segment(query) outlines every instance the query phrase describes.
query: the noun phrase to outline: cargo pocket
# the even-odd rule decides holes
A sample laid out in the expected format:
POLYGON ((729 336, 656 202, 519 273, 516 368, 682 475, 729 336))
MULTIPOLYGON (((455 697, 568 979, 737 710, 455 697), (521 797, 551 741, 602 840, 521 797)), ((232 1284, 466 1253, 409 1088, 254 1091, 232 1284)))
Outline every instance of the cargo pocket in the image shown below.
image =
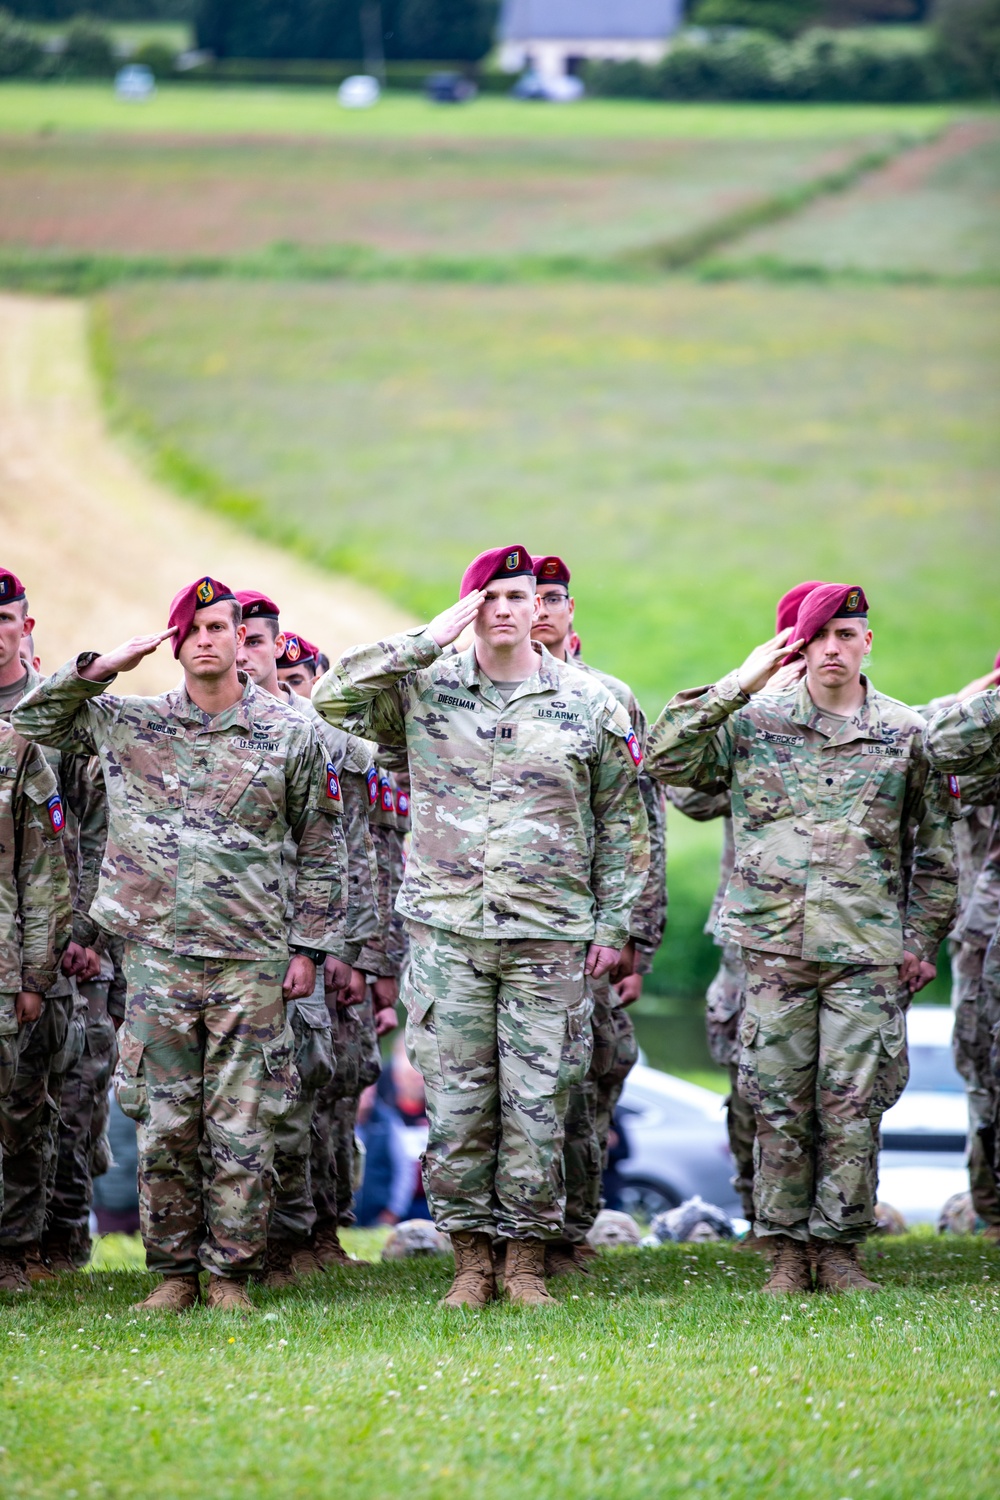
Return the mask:
POLYGON ((298 1100, 300 1092, 300 1083, 298 1071, 296 1067, 290 1029, 277 1041, 262 1046, 264 1069, 258 1113, 258 1124, 266 1128, 285 1117, 292 1109, 298 1100))
POLYGON ((19 1028, 12 1002, 8 1011, 4 1010, 0 1015, 0 1100, 9 1095, 13 1087, 17 1064, 19 1045, 19 1028))
POLYGON ((593 1012, 593 1003, 590 995, 585 995, 580 1001, 566 1010, 565 1027, 558 1077, 558 1090, 562 1091, 583 1082, 589 1070, 593 1053, 594 1041, 591 1019, 593 1012))
POLYGON ((744 1015, 739 1030, 740 1051, 738 1069, 738 1091, 741 1098, 755 1110, 761 1108, 761 1093, 759 1081, 757 1046, 760 1027, 760 1017, 748 1011, 744 1015))
POLYGON ((408 1060, 426 1082, 430 1084, 440 1076, 440 1060, 434 1018, 434 999, 417 990, 412 981, 412 966, 408 971, 403 983, 401 998, 406 1011, 405 1042, 408 1060))
POLYGON ((143 1043, 133 1036, 122 1033, 119 1037, 119 1058, 113 1079, 114 1092, 121 1112, 134 1121, 143 1122, 149 1120, 149 1108, 146 1083, 143 1067, 143 1043))
POLYGON ((898 1101, 909 1079, 909 1063, 906 1045, 906 1024, 902 1011, 897 1009, 894 1015, 885 1019, 879 1027, 880 1054, 872 1094, 871 1110, 874 1115, 879 1116, 890 1108, 898 1101))
POLYGON ((335 1068, 330 1027, 313 1026, 306 1020, 295 1059, 301 1090, 316 1093, 331 1083, 335 1075, 335 1068))

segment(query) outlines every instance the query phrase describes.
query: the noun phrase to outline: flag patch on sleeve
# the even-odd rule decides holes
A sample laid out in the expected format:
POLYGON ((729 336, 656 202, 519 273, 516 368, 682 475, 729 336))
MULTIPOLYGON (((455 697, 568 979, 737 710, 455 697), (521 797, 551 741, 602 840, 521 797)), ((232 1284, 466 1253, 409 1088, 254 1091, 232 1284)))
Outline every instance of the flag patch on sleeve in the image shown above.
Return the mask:
POLYGON ((54 833, 59 834, 63 832, 65 824, 65 817, 61 797, 57 794, 51 797, 46 803, 50 824, 54 833))
POLYGON ((341 792, 339 780, 335 769, 332 763, 327 763, 327 795, 330 800, 341 801, 341 792))

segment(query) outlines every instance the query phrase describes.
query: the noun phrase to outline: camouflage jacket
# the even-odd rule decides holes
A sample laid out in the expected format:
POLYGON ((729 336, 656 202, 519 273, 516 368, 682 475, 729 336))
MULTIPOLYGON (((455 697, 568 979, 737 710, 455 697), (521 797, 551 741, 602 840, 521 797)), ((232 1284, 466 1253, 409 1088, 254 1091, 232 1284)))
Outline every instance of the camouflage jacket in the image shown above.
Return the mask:
POLYGON ((1000 800, 1000 690, 994 687, 963 701, 954 701, 935 714, 924 733, 927 758, 940 772, 961 778, 960 785, 963 802, 994 804, 982 864, 954 936, 978 947, 988 946, 1000 920, 1000 811, 996 805, 1000 800))
MULTIPOLYGON (((635 972, 645 974, 651 970, 654 956, 662 941, 666 927, 668 904, 667 874, 666 813, 662 789, 648 774, 643 765, 639 772, 639 787, 647 818, 649 842, 649 873, 643 891, 632 912, 630 935, 636 946, 635 972)), ((611 691, 628 715, 644 754, 648 735, 648 724, 644 712, 630 687, 623 681, 576 658, 571 664, 591 674, 611 691)))
POLYGON ((703 931, 715 937, 717 921, 735 862, 735 848, 731 810, 731 798, 727 787, 704 790, 699 788, 666 786, 667 801, 686 816, 697 822, 708 822, 721 818, 723 822, 723 838, 717 887, 703 931))
POLYGON ((223 958, 285 955, 289 944, 332 952, 343 940, 344 912, 340 882, 340 797, 324 751, 308 721, 244 679, 243 699, 213 719, 198 708, 181 687, 159 697, 117 697, 77 673, 94 657, 89 654, 67 664, 26 696, 12 717, 25 737, 74 753, 99 756, 108 796, 108 836, 93 917, 107 931, 182 955, 223 958), (292 919, 287 920, 288 875, 281 858, 284 835, 290 829, 298 847, 292 919))
POLYGON ((348 894, 343 940, 335 955, 353 966, 366 942, 377 932, 379 919, 378 904, 378 877, 375 848, 369 829, 370 787, 374 769, 369 747, 361 740, 329 724, 319 716, 311 702, 283 686, 282 701, 309 720, 338 776, 343 806, 343 862, 340 874, 343 889, 348 894))
POLYGON ((377 769, 375 798, 372 814, 372 834, 376 844, 379 879, 379 901, 380 919, 378 935, 365 946, 358 965, 366 974, 377 977, 400 976, 406 958, 406 938, 403 920, 396 907, 405 867, 405 842, 409 826, 408 776, 403 772, 391 774, 380 763, 377 769))
POLYGON ((0 719, 0 993, 15 993, 23 989, 45 994, 56 982, 59 956, 70 939, 71 913, 68 874, 62 844, 64 813, 55 777, 38 747, 30 744, 0 719))
POLYGON ((667 706, 652 733, 648 761, 651 774, 676 784, 708 787, 721 781, 730 785, 736 859, 717 924, 717 933, 745 947, 787 954, 814 961, 884 965, 900 963, 904 948, 932 961, 951 921, 956 883, 948 815, 937 798, 925 796, 929 773, 922 742, 923 720, 910 708, 877 692, 866 680, 866 704, 849 722, 828 718, 814 705, 804 682, 784 693, 746 698, 733 672, 716 685, 679 694, 667 706), (902 844, 908 826, 914 827, 913 870, 904 920, 899 912, 902 844))
POLYGON ((540 652, 536 673, 517 687, 507 704, 479 667, 473 649, 444 656, 425 626, 347 653, 316 687, 313 701, 323 716, 387 746, 406 747, 411 781, 412 841, 397 908, 412 920, 473 937, 564 939, 621 948, 627 940, 632 911, 649 873, 646 818, 638 788, 639 747, 622 707, 591 677, 540 652))

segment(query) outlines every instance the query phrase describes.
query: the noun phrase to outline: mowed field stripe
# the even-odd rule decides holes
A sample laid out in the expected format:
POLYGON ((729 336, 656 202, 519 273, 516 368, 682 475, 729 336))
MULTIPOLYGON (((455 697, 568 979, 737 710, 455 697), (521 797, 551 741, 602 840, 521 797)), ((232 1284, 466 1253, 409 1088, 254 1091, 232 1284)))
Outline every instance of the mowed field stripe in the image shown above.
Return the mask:
MULTIPOLYGON (((0 526, 3 538, 2 561, 23 578, 37 623, 35 640, 45 669, 51 669, 80 650, 106 648, 134 634, 162 627, 173 592, 200 573, 209 571, 234 587, 261 587, 275 596, 288 622, 334 657, 351 644, 411 625, 411 616, 360 584, 330 574, 261 541, 246 537, 233 525, 190 506, 150 479, 109 433, 102 415, 88 359, 86 306, 82 302, 0 295, 0 526)), ((128 691, 159 693, 178 681, 178 667, 165 646, 127 678, 128 691)))

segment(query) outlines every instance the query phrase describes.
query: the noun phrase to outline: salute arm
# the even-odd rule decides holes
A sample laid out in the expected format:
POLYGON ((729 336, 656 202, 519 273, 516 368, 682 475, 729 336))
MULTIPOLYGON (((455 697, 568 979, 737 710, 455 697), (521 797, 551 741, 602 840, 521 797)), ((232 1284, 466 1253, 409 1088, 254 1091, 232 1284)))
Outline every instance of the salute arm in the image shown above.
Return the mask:
POLYGON ((108 728, 117 718, 121 700, 103 691, 111 682, 95 682, 80 676, 78 672, 96 658, 95 653, 86 653, 64 665, 25 696, 10 715, 11 723, 25 738, 56 749, 89 756, 96 754, 108 728))
POLYGON ((993 688, 958 702, 936 714, 925 731, 924 743, 928 761, 939 771, 956 774, 995 774, 1000 772, 1000 689, 993 688))
POLYGON ((405 720, 398 685, 409 674, 433 663, 441 654, 442 649, 425 626, 347 652, 315 686, 311 702, 323 718, 365 738, 389 746, 406 746, 405 720))
POLYGON ((719 784, 728 785, 732 774, 733 733, 728 719, 749 702, 734 671, 715 685, 682 692, 672 699, 655 724, 650 737, 646 769, 655 779, 674 785, 719 790, 719 784))

